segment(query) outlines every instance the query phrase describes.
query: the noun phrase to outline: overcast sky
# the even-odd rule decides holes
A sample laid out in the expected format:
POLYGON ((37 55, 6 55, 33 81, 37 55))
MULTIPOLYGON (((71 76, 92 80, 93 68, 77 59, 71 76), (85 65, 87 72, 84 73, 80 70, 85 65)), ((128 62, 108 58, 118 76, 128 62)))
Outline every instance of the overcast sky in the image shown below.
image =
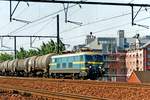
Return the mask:
MULTIPOLYGON (((92 32, 95 36, 100 37, 116 37, 117 35, 117 31, 121 29, 121 30, 125 30, 125 36, 127 37, 131 37, 138 33, 142 36, 149 35, 150 35, 149 29, 137 26, 132 26, 131 23, 131 7, 114 6, 100 5, 80 5, 73 6, 75 4, 69 4, 68 15, 68 20, 75 22, 81 22, 82 26, 71 23, 65 23, 65 15, 63 10, 63 4, 54 4, 48 3, 50 4, 41 3, 21 2, 15 12, 13 16, 13 18, 20 19, 32 22, 34 22, 27 25, 24 23, 15 21, 9 22, 9 2, 4 1, 0 1, 0 35, 52 35, 56 35, 57 30, 56 23, 56 15, 59 14, 60 16, 60 35, 62 39, 65 44, 70 44, 71 46, 84 43, 85 40, 85 36, 92 32), (52 14, 54 15, 45 18, 41 20, 35 21, 36 20, 45 16, 49 15, 52 14), (60 11, 61 9, 62 11, 56 14, 56 12, 60 11)), ((139 24, 143 25, 150 26, 150 8, 145 8, 148 9, 147 11, 143 7, 140 12, 136 18, 136 23, 139 24)), ((96 0, 94 1, 107 2, 114 2, 127 3, 132 2, 130 3, 150 4, 150 0, 96 0)), ((29 39, 27 38, 18 38, 17 40, 17 44, 18 48, 23 47, 29 49, 29 39)), ((13 48, 13 39, 8 38, 4 38, 4 45, 13 48)), ((45 42, 49 40, 47 39, 36 39, 36 40, 33 45, 38 47, 43 40, 45 42)), ((136 11, 140 8, 136 7, 133 9, 136 11)), ((14 7, 17 2, 13 2, 13 7, 14 7)), ((0 48, 3 49, 5 48, 0 48)))

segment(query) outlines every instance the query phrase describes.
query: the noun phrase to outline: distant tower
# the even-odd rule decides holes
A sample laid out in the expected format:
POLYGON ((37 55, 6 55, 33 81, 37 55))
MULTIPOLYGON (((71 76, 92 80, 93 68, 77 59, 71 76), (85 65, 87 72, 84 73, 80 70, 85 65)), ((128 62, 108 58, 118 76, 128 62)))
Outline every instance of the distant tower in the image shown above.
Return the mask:
POLYGON ((86 45, 90 43, 96 39, 95 35, 94 37, 91 31, 89 36, 88 34, 86 37, 85 43, 86 45))
POLYGON ((120 49, 124 50, 125 40, 124 34, 124 30, 119 30, 118 33, 118 43, 117 44, 119 45, 117 45, 120 49))

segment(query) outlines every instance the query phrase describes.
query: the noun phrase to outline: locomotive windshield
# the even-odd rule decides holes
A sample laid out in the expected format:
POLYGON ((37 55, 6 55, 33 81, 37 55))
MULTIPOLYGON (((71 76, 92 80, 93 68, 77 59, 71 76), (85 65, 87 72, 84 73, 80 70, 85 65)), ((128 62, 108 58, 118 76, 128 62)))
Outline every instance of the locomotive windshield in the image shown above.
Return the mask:
POLYGON ((103 60, 101 55, 85 55, 86 61, 91 61, 98 62, 103 60))

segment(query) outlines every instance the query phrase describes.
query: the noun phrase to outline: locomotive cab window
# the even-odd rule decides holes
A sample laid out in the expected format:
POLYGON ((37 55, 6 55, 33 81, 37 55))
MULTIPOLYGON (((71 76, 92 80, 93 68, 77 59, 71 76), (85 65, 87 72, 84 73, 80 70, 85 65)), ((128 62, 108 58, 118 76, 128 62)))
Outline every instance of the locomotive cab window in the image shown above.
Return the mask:
POLYGON ((66 63, 62 63, 62 67, 65 68, 66 68, 66 63))
POLYGON ((68 65, 69 68, 72 68, 73 67, 71 61, 68 65))
POLYGON ((53 59, 52 63, 53 62, 57 62, 57 58, 53 59))
POLYGON ((58 62, 57 67, 58 68, 60 68, 60 64, 58 62))
POLYGON ((83 61, 83 56, 81 55, 80 57, 80 61, 83 61))

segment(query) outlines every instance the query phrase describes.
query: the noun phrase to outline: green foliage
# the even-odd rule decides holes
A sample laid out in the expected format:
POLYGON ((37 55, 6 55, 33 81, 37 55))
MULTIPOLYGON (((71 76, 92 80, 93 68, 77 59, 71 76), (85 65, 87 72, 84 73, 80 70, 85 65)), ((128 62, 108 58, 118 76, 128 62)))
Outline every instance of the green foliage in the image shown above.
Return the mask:
MULTIPOLYGON (((38 49, 39 55, 44 55, 50 53, 57 53, 57 43, 52 40, 47 43, 48 44, 42 43, 42 44, 40 48, 38 49)), ((60 53, 65 50, 65 46, 61 40, 58 42, 60 43, 59 46, 60 53)))
POLYGON ((27 51, 27 56, 30 57, 38 55, 38 51, 33 49, 29 49, 29 51, 27 51))
POLYGON ((18 52, 17 50, 17 57, 18 59, 22 59, 28 57, 26 49, 25 51, 23 47, 22 46, 18 52))
POLYGON ((12 60, 13 58, 14 57, 10 54, 6 53, 1 53, 0 56, 0 61, 12 60))
MULTIPOLYGON (((23 59, 28 57, 35 56, 44 55, 50 53, 57 53, 57 43, 52 40, 51 39, 48 43, 44 43, 44 41, 41 46, 35 50, 33 49, 29 49, 27 52, 22 46, 17 52, 17 58, 19 59, 23 59)), ((5 53, 6 54, 1 54, 0 57, 0 61, 11 60, 13 59, 13 56, 9 54, 5 53)), ((65 50, 65 46, 61 40, 60 41, 60 46, 59 44, 60 52, 60 53, 65 50)))

